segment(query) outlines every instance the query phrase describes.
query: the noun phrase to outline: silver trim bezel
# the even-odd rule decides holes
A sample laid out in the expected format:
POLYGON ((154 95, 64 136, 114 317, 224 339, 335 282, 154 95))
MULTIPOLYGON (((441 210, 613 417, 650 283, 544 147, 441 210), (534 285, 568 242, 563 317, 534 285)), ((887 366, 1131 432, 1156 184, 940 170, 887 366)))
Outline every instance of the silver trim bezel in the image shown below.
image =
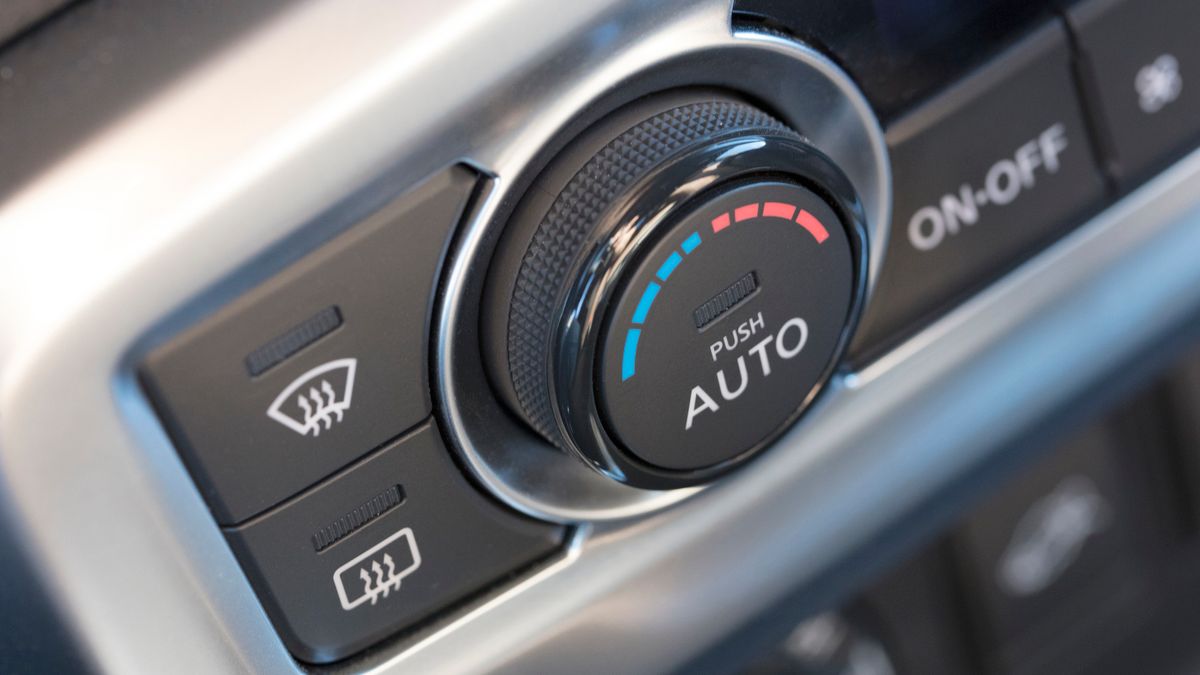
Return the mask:
POLYGON ((891 203, 890 165, 883 133, 867 102, 849 76, 826 57, 797 42, 774 35, 730 29, 727 19, 716 22, 708 12, 698 11, 661 27, 648 54, 645 44, 633 44, 627 52, 613 54, 606 66, 547 93, 553 100, 531 102, 525 127, 529 132, 513 150, 512 161, 486 167, 497 179, 465 225, 457 248, 444 275, 443 298, 435 318, 435 391, 444 431, 478 481, 505 503, 534 517, 568 523, 625 519, 661 509, 697 493, 704 486, 652 491, 624 484, 538 439, 517 443, 496 443, 497 430, 509 424, 501 412, 466 411, 462 388, 486 386, 472 370, 477 359, 470 339, 453 339, 473 331, 462 323, 479 321, 469 289, 489 253, 489 242, 506 225, 507 205, 520 201, 522 185, 511 178, 536 171, 538 154, 583 110, 623 82, 650 74, 665 64, 692 60, 691 81, 672 81, 676 88, 713 86, 705 78, 704 63, 719 60, 737 63, 752 58, 778 60, 778 68, 745 68, 741 93, 752 95, 805 137, 843 170, 864 206, 870 250, 867 263, 866 292, 869 297, 886 249, 891 203))

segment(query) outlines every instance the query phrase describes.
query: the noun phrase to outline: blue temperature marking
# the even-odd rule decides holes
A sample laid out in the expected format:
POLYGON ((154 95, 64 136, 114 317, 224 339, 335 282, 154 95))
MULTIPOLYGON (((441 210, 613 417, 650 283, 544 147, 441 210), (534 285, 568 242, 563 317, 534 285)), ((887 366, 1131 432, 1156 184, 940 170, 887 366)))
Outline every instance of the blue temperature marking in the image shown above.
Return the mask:
MULTIPOLYGON (((636 368, 636 354, 641 330, 636 328, 628 328, 622 356, 622 382, 634 376, 636 368)), ((661 289, 659 284, 650 281, 645 289, 635 309, 631 322, 636 325, 644 324, 653 303, 661 289)), ((657 270, 656 276, 665 283, 677 267, 682 263, 683 259, 678 252, 672 252, 657 270)), ((680 245, 685 254, 691 254, 701 243, 700 232, 693 232, 680 245)))
POLYGON ((645 290, 637 306, 632 320, 634 324, 640 324, 644 323, 653 302, 661 288, 657 283, 650 282, 645 290))
POLYGON ((682 257, 676 252, 672 252, 665 262, 660 267, 656 274, 656 276, 665 282, 678 265, 682 262, 682 257))
POLYGON ((630 328, 627 332, 622 361, 622 381, 627 380, 635 374, 635 366, 637 346, 641 330, 630 328))

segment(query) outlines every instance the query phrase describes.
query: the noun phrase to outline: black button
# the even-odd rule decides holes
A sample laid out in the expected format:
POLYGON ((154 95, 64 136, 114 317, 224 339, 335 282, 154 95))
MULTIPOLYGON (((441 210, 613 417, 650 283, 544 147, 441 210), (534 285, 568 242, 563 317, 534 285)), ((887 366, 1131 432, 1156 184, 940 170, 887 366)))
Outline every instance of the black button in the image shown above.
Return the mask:
POLYGON ((854 674, 863 675, 894 675, 897 671, 893 657, 884 641, 869 619, 857 616, 852 612, 825 612, 802 621, 794 628, 781 644, 736 672, 746 675, 814 675, 854 674))
POLYGON ((870 587, 856 603, 876 618, 880 635, 886 635, 897 666, 894 672, 928 675, 956 675, 973 672, 971 645, 964 630, 959 599, 952 584, 946 582, 954 577, 954 572, 942 546, 932 546, 915 557, 895 567, 882 579, 870 587))
POLYGON ((490 503, 467 483, 444 449, 433 426, 424 426, 413 434, 374 455, 295 500, 226 534, 288 648, 302 660, 324 663, 340 658, 420 621, 504 577, 549 555, 561 545, 563 529, 511 514, 490 503))
POLYGON ((607 424, 623 446, 649 464, 673 470, 694 470, 732 459, 760 445, 795 416, 823 380, 841 343, 854 289, 854 253, 848 236, 836 213, 814 192, 788 182, 757 182, 717 194, 680 220, 642 259, 626 280, 623 294, 612 301, 599 365, 601 398, 607 424))
POLYGON ((1200 4, 1193 0, 1090 0, 1074 5, 1069 14, 1081 48, 1090 64, 1097 95, 1117 160, 1116 168, 1123 183, 1127 185, 1200 141, 1200 40, 1196 40, 1200 19, 1200 4))
POLYGON ((180 451, 221 523, 238 523, 313 484, 425 419, 431 411, 426 348, 433 282, 450 234, 474 186, 474 175, 456 167, 435 176, 151 354, 143 370, 144 379, 180 451))
POLYGON ((998 658, 1021 662, 1033 652, 1053 649, 1045 637, 1060 641, 1103 630, 1133 611, 1146 589, 1139 586, 1147 567, 1137 529, 1143 525, 1117 460, 1114 436, 1101 424, 1072 438, 1027 475, 983 503, 953 538, 972 604, 977 608, 982 644, 998 658))
POLYGON ((1174 439, 1174 444, 1179 454, 1178 463, 1188 489, 1191 511, 1191 524, 1193 531, 1200 527, 1200 346, 1193 346, 1185 358, 1172 372, 1166 384, 1170 422, 1170 432, 1174 439))
POLYGON ((890 127, 886 133, 892 156, 895 201, 888 250, 882 271, 852 347, 853 358, 863 359, 962 296, 994 278, 1060 234, 1103 198, 1103 180, 1096 168, 1074 89, 1066 36, 1057 21, 1043 27, 981 71, 890 127))

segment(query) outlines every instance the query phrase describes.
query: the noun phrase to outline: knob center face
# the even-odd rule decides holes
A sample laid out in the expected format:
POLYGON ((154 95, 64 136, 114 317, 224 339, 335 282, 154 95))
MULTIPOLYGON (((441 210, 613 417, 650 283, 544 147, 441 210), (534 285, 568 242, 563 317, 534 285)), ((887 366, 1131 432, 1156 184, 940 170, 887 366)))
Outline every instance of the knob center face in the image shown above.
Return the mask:
POLYGON ((854 253, 842 222, 821 197, 802 186, 783 182, 753 182, 715 194, 691 210, 645 251, 624 277, 606 315, 597 365, 597 397, 607 430, 627 451, 648 464, 668 470, 689 471, 714 466, 756 449, 794 419, 830 369, 852 306, 854 286, 854 253))

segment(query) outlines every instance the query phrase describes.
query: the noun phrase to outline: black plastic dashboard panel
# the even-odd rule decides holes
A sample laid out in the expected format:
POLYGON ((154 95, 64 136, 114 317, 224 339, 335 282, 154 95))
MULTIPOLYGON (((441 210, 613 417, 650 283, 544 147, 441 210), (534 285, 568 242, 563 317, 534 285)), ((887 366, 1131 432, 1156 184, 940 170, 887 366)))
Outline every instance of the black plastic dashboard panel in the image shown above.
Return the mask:
POLYGON ((1200 69, 1200 48, 1193 29, 1200 21, 1200 6, 1187 0, 1159 0, 1143 3, 1126 0, 1088 0, 1074 4, 1066 15, 1080 52, 1084 77, 1090 80, 1088 90, 1093 113, 1101 125, 1101 140, 1108 155, 1108 166, 1123 189, 1129 189, 1200 142, 1200 94, 1193 88, 1184 88, 1186 74, 1200 69))
POLYGON ((885 125, 954 81, 960 79, 1008 47, 1022 35, 1053 16, 1059 3, 1053 0, 987 0, 972 2, 937 0, 918 2, 880 2, 876 0, 828 0, 812 2, 795 2, 787 0, 735 0, 734 9, 748 21, 784 31, 818 47, 830 55, 855 78, 885 125))
POLYGON ((499 508, 467 483, 442 444, 436 426, 427 424, 280 508, 227 533, 281 634, 297 658, 316 663, 331 662, 368 647, 405 628, 413 628, 494 585, 524 573, 562 547, 564 530, 499 508), (331 530, 336 532, 323 547, 314 539, 331 530))
POLYGON ((154 348, 142 364, 141 377, 180 452, 290 651, 303 662, 326 663, 345 658, 508 580, 563 548, 564 527, 528 519, 491 501, 468 483, 453 461, 431 416, 429 336, 435 285, 448 246, 478 184, 477 173, 458 165, 437 172, 233 301, 154 348))
MULTIPOLYGON (((336 660, 436 610, 435 603, 325 642, 291 625, 290 654, 276 631, 307 576, 277 577, 260 563, 302 542, 328 606, 339 612, 384 612, 388 590, 417 578, 425 530, 403 528, 405 513, 450 518, 419 493, 369 470, 417 438, 437 441, 432 423, 237 529, 221 530, 136 381, 136 367, 167 332, 192 324, 269 276, 257 268, 300 259, 320 242, 349 195, 419 182, 441 168, 464 160, 490 177, 455 251, 497 234, 487 219, 560 131, 663 53, 690 60, 713 44, 804 55, 810 67, 840 74, 834 63, 781 35, 730 31, 728 3, 529 2, 400 7, 381 2, 368 23, 339 3, 319 0, 247 18, 210 35, 214 58, 145 38, 145 50, 164 57, 77 124, 50 114, 39 120, 31 94, 0 125, 22 133, 63 124, 57 144, 18 153, 13 175, 0 175, 0 306, 8 310, 0 356, 0 461, 11 519, 51 600, 91 665, 114 672, 167 672, 184 662, 200 670, 298 671, 295 658, 336 660), (372 587, 375 554, 403 570, 372 587), (362 597, 350 594, 345 571, 365 576, 362 597), (325 507, 311 506, 359 481, 325 507)), ((331 668, 382 671, 587 669, 664 670, 677 667, 755 616, 785 589, 805 587, 890 533, 879 566, 922 538, 921 526, 891 528, 1070 402, 1078 400, 1193 319, 1200 307, 1200 275, 1192 253, 1200 246, 1200 159, 1185 140, 1155 161, 1183 160, 1106 207, 1096 163, 1071 169, 1073 198, 1050 235, 987 274, 992 283, 902 341, 893 332, 868 365, 839 372, 817 407, 770 452, 728 480, 650 518, 583 524, 556 559, 564 528, 508 513, 502 517, 527 545, 488 547, 504 564, 455 581, 456 610, 331 668)), ((881 80, 858 80, 880 117, 900 130, 934 92, 1025 36, 1053 55, 1055 88, 1094 107, 1097 72, 1062 72, 1080 44, 1045 7, 994 3, 962 25, 987 26, 968 53, 945 47, 952 31, 932 30, 933 42, 910 52, 946 64, 892 90, 908 61, 854 54, 864 38, 816 40, 850 69, 880 65, 881 80)), ((253 379, 287 367, 355 322, 335 301, 315 301, 236 350, 235 364, 253 379)), ((493 515, 508 509, 464 453, 453 457, 429 441, 447 480, 493 515)), ((49 35, 57 21, 83 21, 88 46, 111 27, 71 10, 30 37, 49 35)), ((239 514, 257 513, 346 464, 341 460, 239 514)), ((1062 148, 1049 120, 1033 144, 1044 169, 1062 148)), ((901 49, 875 30, 888 22, 845 7, 837 25, 867 25, 886 47, 901 49)), ((1101 117, 1077 115, 1063 126, 1069 148, 1085 144, 1077 130, 1101 117)), ((50 74, 80 53, 69 46, 44 61, 50 74)), ((447 366, 435 348, 428 373, 439 387, 447 366)), ((454 254, 444 293, 470 264, 454 254)), ((448 559, 469 557, 461 541, 437 551, 448 559)), ((829 138, 829 128, 811 119, 806 134, 829 138)), ((904 146, 893 133, 898 187, 904 146)), ((1013 153, 1017 181, 1028 132, 1013 153)), ((839 147, 841 161, 871 161, 839 147)), ((82 96, 86 77, 63 87, 82 96)), ((761 26, 788 26, 760 13, 761 26)), ((871 212, 887 214, 887 198, 871 212)))
POLYGON ((432 412, 428 378, 428 340, 434 288, 449 242, 475 188, 477 175, 458 165, 439 172, 225 307, 154 350, 147 358, 142 377, 220 523, 237 525, 290 497, 424 421, 432 412))
POLYGON ((916 326, 991 281, 1098 210, 1108 194, 1084 105, 1076 95, 1071 44, 1061 22, 1052 19, 1004 51, 982 68, 891 123, 886 132, 891 155, 896 196, 889 246, 878 288, 855 339, 852 358, 860 362, 893 346, 916 326))

